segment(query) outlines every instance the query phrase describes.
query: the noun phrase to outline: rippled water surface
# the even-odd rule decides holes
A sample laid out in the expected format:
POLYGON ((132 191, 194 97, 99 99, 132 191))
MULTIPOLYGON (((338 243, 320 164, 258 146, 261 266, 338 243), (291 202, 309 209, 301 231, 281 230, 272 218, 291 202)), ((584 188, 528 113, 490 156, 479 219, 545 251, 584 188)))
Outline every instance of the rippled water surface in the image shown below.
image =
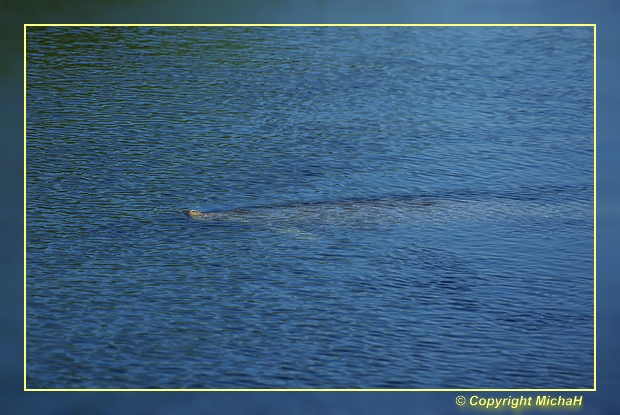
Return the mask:
POLYGON ((29 27, 27 37, 27 382, 28 388, 589 388, 593 386, 593 28, 283 27, 259 28, 29 27), (186 208, 219 214, 194 221, 182 213, 186 208))

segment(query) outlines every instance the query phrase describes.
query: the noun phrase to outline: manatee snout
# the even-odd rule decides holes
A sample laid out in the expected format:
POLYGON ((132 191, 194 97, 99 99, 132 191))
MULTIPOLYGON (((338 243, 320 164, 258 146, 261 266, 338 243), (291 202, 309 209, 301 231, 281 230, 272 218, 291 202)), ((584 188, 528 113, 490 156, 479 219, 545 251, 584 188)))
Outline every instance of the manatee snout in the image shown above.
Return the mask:
POLYGON ((204 216, 204 213, 201 212, 196 210, 191 209, 189 210, 184 211, 184 214, 191 218, 199 218, 204 216))

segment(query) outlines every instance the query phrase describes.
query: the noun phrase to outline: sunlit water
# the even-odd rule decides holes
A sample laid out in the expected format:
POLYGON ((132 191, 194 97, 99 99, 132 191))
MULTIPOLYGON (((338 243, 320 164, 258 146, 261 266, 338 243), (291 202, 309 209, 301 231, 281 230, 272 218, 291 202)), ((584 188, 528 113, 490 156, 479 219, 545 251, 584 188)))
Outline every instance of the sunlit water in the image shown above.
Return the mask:
POLYGON ((582 388, 593 386, 593 61, 592 28, 98 28, 29 28, 27 43, 27 386, 33 388, 582 388), (208 220, 192 220, 182 213, 187 209, 222 213, 208 220))

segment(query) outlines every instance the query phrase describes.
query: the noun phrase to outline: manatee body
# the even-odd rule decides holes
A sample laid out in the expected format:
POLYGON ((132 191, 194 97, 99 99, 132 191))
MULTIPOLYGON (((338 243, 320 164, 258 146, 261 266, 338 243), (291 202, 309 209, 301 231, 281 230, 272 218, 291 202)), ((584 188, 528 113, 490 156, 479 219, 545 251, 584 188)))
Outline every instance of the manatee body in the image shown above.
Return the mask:
POLYGON ((190 218, 194 219, 203 220, 208 220, 233 216, 237 216, 244 215, 249 213, 249 211, 237 209, 223 212, 201 212, 197 210, 191 209, 184 211, 184 214, 190 218))
POLYGON ((434 205, 435 202, 424 198, 411 195, 396 195, 376 198, 357 198, 340 200, 320 201, 312 201, 281 205, 259 206, 216 212, 203 212, 193 209, 184 211, 185 215, 192 219, 205 221, 232 219, 244 216, 254 216, 275 218, 281 220, 305 220, 309 221, 328 220, 344 221, 351 220, 381 220, 383 214, 392 209, 400 207, 418 209, 434 205))
POLYGON ((564 194, 572 196, 575 192, 591 191, 590 187, 577 186, 559 187, 540 186, 526 188, 499 190, 474 190, 470 189, 394 195, 374 197, 346 198, 333 200, 319 200, 280 204, 251 206, 224 211, 204 212, 193 209, 184 211, 185 215, 192 219, 202 221, 225 221, 230 220, 243 222, 262 223, 277 226, 309 226, 309 227, 338 225, 355 226, 379 226, 391 223, 429 221, 442 221, 467 214, 471 217, 478 217, 485 220, 490 217, 497 218, 502 214, 515 216, 518 210, 520 215, 542 214, 537 210, 533 211, 526 203, 533 201, 544 201, 546 197, 553 197, 564 194), (509 212, 507 203, 517 203, 510 206, 509 212), (430 210, 434 211, 432 215, 428 214, 430 210))

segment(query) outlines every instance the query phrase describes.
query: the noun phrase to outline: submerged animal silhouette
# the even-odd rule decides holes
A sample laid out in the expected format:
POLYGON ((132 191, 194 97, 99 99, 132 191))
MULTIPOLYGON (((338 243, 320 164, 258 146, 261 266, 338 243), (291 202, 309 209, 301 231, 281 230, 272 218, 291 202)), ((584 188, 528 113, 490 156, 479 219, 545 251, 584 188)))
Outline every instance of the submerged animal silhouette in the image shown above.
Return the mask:
POLYGON ((203 212, 193 209, 184 211, 184 214, 189 217, 195 219, 205 219, 223 217, 227 217, 233 215, 242 215, 247 214, 250 212, 247 210, 236 209, 222 212, 203 212))
POLYGON ((257 214, 261 215, 270 212, 294 211, 302 214, 316 212, 323 212, 335 209, 346 212, 353 212, 365 207, 387 208, 401 206, 407 206, 417 208, 434 205, 437 203, 424 197, 408 195, 399 195, 397 196, 392 196, 369 198, 356 198, 341 200, 334 200, 308 201, 281 205, 259 206, 240 208, 225 211, 205 212, 193 209, 185 210, 183 213, 190 218, 202 220, 221 219, 257 214))

